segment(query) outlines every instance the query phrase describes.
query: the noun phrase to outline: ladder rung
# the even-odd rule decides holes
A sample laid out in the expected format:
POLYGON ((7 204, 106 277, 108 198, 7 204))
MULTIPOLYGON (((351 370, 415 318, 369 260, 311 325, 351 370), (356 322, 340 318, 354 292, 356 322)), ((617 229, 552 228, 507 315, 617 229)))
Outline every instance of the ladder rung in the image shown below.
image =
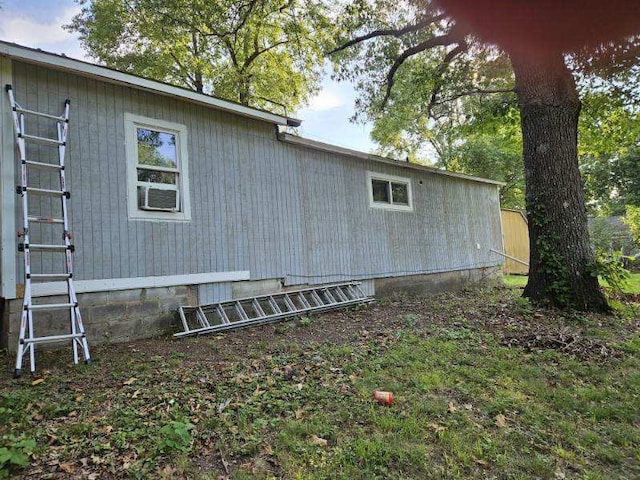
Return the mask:
POLYGON ((312 298, 318 307, 322 306, 326 305, 325 304, 315 290, 312 290, 310 293, 312 298))
POLYGON ((68 309, 72 308, 77 307, 77 303, 59 303, 55 304, 43 304, 31 305, 29 308, 32 310, 55 310, 68 309))
POLYGON ((209 327, 211 326, 202 308, 198 307, 196 314, 196 316, 198 320, 202 327, 209 327))
POLYGON ((24 339, 24 343, 27 344, 44 343, 53 342, 70 339, 75 339, 84 337, 86 335, 83 333, 76 333, 74 334, 68 334, 48 336, 43 337, 27 338, 24 339))
POLYGON ((63 224, 63 219, 48 217, 43 217, 29 216, 28 219, 29 222, 42 223, 59 224, 63 224))
POLYGON ((297 309, 295 305, 291 299, 288 294, 284 294, 283 297, 284 302, 290 312, 294 312, 298 310, 297 309))
POLYGON ((277 303, 273 297, 274 296, 268 296, 268 302, 274 313, 275 314, 277 314, 282 313, 282 312, 277 304, 277 303))
POLYGON ((244 310, 240 302, 235 302, 234 306, 237 312, 241 319, 242 320, 246 320, 249 318, 245 311, 244 310))
POLYGON ((29 277, 30 280, 35 281, 63 281, 71 278, 71 274, 66 273, 58 274, 53 273, 47 274, 35 274, 31 273, 29 277))
POLYGON ((216 310, 223 324, 229 324, 230 322, 229 318, 228 318, 224 309, 219 303, 216 307, 216 310))
POLYGON ((305 308, 311 308, 311 306, 307 300, 304 296, 302 292, 299 292, 298 295, 298 299, 301 305, 305 308))
POLYGON ((64 144, 64 142, 57 139, 53 139, 49 138, 26 134, 22 134, 19 136, 25 140, 25 141, 29 141, 45 145, 60 146, 64 144))
POLYGON ((31 110, 16 106, 15 108, 16 112, 24 113, 45 118, 48 118, 59 121, 65 121, 64 116, 58 116, 46 113, 39 112, 31 110))
POLYGON ((49 169, 59 170, 63 167, 61 165, 57 164, 48 163, 35 161, 25 160, 25 164, 34 168, 49 169))
POLYGON ((26 192, 41 195, 46 195, 57 196, 66 195, 67 193, 66 191, 49 189, 38 188, 30 187, 26 187, 26 192))
POLYGON ((260 304, 257 299, 254 298, 252 301, 252 306, 254 310, 259 317, 263 317, 266 315, 260 304))
MULTIPOLYGON (((29 244, 28 247, 30 250, 39 251, 65 251, 72 246, 63 245, 43 244, 29 244)), ((27 248, 26 244, 24 248, 27 248)))

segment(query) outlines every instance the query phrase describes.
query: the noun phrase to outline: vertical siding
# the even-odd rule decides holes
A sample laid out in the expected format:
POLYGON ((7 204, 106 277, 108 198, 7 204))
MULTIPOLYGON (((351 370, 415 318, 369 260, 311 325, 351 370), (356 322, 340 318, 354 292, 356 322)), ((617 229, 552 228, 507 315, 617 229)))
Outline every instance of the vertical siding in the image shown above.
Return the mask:
MULTIPOLYGON (((524 212, 512 210, 501 210, 503 230, 504 242, 504 253, 528 263, 529 261, 530 251, 528 225, 524 212)), ((518 262, 504 258, 504 272, 508 274, 528 274, 528 267, 518 262)))
MULTIPOLYGON (((493 265, 499 260, 489 254, 489 248, 501 248, 500 221, 495 186, 315 150, 277 141, 273 125, 138 90, 18 63, 14 67, 15 93, 23 106, 44 110, 59 108, 64 98, 71 98, 71 128, 67 159, 71 192, 70 213, 77 249, 75 266, 77 279, 99 279, 249 270, 252 280, 283 278, 288 284, 315 283, 464 269, 493 265), (192 219, 186 222, 129 220, 127 213, 127 197, 124 112, 186 125, 188 134, 189 178, 192 219), (366 175, 367 170, 411 179, 414 204, 413 213, 370 208, 366 175)), ((226 286, 201 286, 200 297, 221 299, 231 288, 226 286)), ((37 205, 43 211, 56 205, 37 205)))

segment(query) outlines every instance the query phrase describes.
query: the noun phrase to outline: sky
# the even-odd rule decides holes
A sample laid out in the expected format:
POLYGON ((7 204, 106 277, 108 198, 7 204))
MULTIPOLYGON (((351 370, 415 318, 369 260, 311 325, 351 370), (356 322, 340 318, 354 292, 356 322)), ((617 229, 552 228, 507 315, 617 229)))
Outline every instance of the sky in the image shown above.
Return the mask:
MULTIPOLYGON (((69 57, 92 62, 85 54, 76 35, 63 29, 61 25, 68 24, 73 16, 80 11, 80 6, 73 0, 0 0, 0 39, 6 41, 58 54, 63 53, 69 57)), ((291 115, 304 121, 298 132, 306 138, 366 152, 372 152, 375 148, 369 137, 370 125, 353 124, 348 121, 354 112, 355 92, 350 84, 343 82, 336 82, 326 78, 323 82, 321 92, 310 101, 308 106, 291 115)))

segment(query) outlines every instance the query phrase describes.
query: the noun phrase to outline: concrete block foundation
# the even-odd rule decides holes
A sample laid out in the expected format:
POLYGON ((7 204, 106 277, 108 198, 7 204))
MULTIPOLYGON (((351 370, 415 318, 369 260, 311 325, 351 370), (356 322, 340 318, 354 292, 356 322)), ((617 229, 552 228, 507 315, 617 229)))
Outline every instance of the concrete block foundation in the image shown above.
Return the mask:
MULTIPOLYGON (((181 305, 197 303, 197 289, 194 285, 117 291, 84 293, 78 294, 78 299, 85 329, 91 345, 107 343, 125 342, 137 339, 153 337, 170 332, 177 325, 178 319, 177 308, 181 305)), ((16 351, 19 334, 22 298, 3 301, 2 316, 2 335, 0 339, 0 346, 12 352, 16 351)), ((54 335, 68 332, 68 314, 65 310, 53 312, 38 312, 34 318, 34 327, 38 336, 54 335)), ((52 303, 69 301, 65 297, 36 297, 33 303, 52 303)))
MULTIPOLYGON (((78 294, 78 299, 90 345, 124 342, 167 334, 176 328, 179 322, 177 310, 180 305, 195 305, 199 303, 199 286, 178 286, 78 294)), ((467 285, 500 275, 500 267, 485 268, 428 274, 363 280, 363 289, 367 294, 382 298, 403 295, 422 296, 461 288, 467 285)), ((19 325, 22 308, 22 299, 0 301, 2 324, 0 346, 12 352, 16 351, 19 334, 19 325)), ((228 290, 232 298, 222 299, 218 301, 255 296, 308 287, 309 285, 283 287, 280 279, 234 282, 228 290)), ((68 333, 68 313, 64 311, 52 312, 39 312, 34 320, 37 335, 42 336, 68 333)), ((67 301, 64 296, 36 298, 34 302, 59 303, 67 301)))

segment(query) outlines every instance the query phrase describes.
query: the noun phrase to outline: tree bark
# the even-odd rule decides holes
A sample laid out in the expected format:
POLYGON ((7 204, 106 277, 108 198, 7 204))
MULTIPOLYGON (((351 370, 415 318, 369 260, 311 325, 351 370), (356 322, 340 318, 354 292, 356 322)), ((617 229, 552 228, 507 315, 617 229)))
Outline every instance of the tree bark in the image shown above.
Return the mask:
POLYGON ((577 134, 578 118, 581 106, 574 80, 560 53, 521 58, 513 53, 511 58, 516 80, 516 88, 521 116, 526 193, 526 201, 530 240, 530 269, 528 283, 523 294, 534 302, 574 308, 585 311, 606 311, 610 309, 599 286, 594 267, 594 255, 590 247, 585 202, 577 156, 577 134))

